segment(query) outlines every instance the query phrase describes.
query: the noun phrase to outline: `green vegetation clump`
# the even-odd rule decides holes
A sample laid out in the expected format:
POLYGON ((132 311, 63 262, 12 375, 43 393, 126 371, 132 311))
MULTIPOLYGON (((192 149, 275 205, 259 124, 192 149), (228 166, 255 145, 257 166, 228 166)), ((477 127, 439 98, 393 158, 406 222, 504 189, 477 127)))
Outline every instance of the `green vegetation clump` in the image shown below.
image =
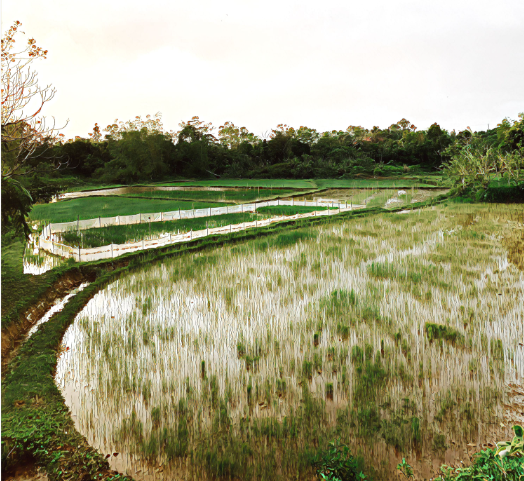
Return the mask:
POLYGON ((454 343, 459 344, 463 343, 464 336, 456 330, 448 326, 438 324, 434 323, 426 322, 424 327, 427 337, 430 342, 441 339, 454 343))

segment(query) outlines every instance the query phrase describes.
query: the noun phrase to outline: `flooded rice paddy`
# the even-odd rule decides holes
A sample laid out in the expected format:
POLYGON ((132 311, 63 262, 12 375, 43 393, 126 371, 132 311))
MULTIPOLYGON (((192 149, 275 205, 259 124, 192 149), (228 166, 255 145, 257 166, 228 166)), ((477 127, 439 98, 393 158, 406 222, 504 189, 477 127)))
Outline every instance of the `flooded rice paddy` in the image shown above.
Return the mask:
POLYGON ((315 479, 307 456, 336 438, 348 444, 374 472, 374 479, 390 479, 403 456, 414 467, 417 480, 433 478, 441 464, 469 463, 469 454, 511 435, 510 426, 503 425, 509 387, 520 389, 524 375, 523 320, 524 274, 513 265, 503 242, 508 231, 523 221, 518 206, 460 206, 433 208, 403 215, 382 215, 300 230, 163 262, 123 276, 99 292, 84 308, 64 337, 55 377, 79 431, 121 471, 139 479, 211 479, 215 476, 244 479, 315 479))

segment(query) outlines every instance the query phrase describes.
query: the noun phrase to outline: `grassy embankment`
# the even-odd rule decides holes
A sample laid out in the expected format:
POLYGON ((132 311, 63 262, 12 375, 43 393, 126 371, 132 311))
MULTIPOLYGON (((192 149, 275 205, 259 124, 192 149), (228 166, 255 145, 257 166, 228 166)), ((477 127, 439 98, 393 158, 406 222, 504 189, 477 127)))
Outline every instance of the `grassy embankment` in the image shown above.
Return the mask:
POLYGON ((9 243, 2 245, 1 268, 1 296, 2 330, 13 322, 18 321, 21 315, 29 305, 33 304, 60 276, 68 267, 59 267, 40 276, 35 276, 23 273, 23 259, 25 247, 25 243, 22 239, 14 238, 9 243))

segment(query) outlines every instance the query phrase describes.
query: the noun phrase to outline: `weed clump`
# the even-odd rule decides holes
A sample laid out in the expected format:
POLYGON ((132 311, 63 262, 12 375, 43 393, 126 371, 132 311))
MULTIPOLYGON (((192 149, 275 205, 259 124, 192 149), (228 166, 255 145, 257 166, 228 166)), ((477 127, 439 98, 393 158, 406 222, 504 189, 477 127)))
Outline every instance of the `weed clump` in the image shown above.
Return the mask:
POLYGON ((464 340, 463 335, 456 330, 448 326, 438 324, 434 323, 426 322, 424 329, 426 333, 427 337, 430 342, 441 339, 448 341, 454 344, 462 344, 464 340))

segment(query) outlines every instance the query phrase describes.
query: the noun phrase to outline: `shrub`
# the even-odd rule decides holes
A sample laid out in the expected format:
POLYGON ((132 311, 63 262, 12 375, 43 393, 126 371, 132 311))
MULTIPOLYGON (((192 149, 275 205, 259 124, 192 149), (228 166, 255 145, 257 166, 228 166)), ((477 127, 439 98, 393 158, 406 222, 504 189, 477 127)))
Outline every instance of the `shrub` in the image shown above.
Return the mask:
POLYGON ((342 445, 336 442, 330 442, 327 450, 319 452, 312 460, 312 464, 317 468, 317 473, 318 479, 332 481, 351 481, 364 480, 368 479, 362 471, 362 461, 352 456, 349 449, 346 445, 342 445))

